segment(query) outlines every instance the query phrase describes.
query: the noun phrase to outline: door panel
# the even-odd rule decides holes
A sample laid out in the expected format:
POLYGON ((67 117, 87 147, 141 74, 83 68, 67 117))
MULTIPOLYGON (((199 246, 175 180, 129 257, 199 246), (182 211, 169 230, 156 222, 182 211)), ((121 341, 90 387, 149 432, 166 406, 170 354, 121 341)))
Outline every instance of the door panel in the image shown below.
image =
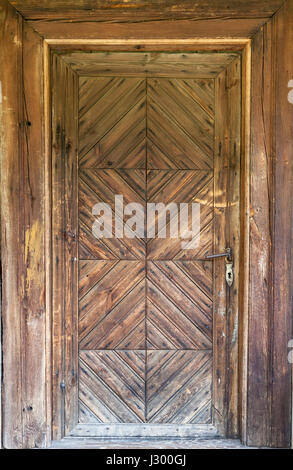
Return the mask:
MULTIPOLYGON (((186 261, 183 268, 182 262, 165 261, 147 262, 147 341, 148 349, 183 349, 210 350, 212 346, 212 299, 201 290, 197 275, 198 270, 202 268, 202 262, 186 261)), ((208 272, 206 276, 207 283, 212 284, 211 272, 208 272)))
POLYGON ((145 122, 146 118, 145 106, 146 98, 146 80, 142 79, 114 77, 100 78, 86 78, 80 78, 79 139, 79 146, 80 166, 89 168, 98 167, 139 168, 144 167, 145 159, 145 146, 141 152, 141 145, 145 138, 146 128, 145 122), (135 156, 135 163, 133 159, 133 152, 135 156))
POLYGON ((211 422, 211 375, 212 360, 210 351, 176 350, 178 351, 147 351, 147 370, 146 393, 147 412, 146 416, 148 422, 157 423, 196 424, 203 423, 207 424, 211 422))
POLYGON ((155 78, 147 80, 147 136, 153 146, 149 158, 150 162, 148 167, 158 169, 171 168, 206 169, 213 168, 213 156, 214 152, 213 145, 214 117, 213 105, 214 93, 214 80, 171 79, 170 80, 155 78))
MULTIPOLYGON (((80 373, 79 383, 80 423, 137 423, 141 422, 187 424, 211 423, 211 408, 213 332, 213 273, 212 262, 204 261, 205 255, 213 250, 214 230, 214 176, 213 172, 214 140, 214 80, 150 78, 146 79, 111 77, 81 77, 80 82, 79 215, 79 351, 80 373), (134 237, 108 238, 96 239, 91 230, 96 219, 92 212, 94 205, 100 202, 108 203, 114 209, 115 195, 123 195, 124 203, 137 202, 146 207, 146 203, 200 203, 200 231, 193 249, 182 248, 182 239, 162 239, 159 232, 152 239, 134 237)), ((168 217, 167 234, 173 221, 168 217)))
POLYGON ((92 227, 96 217, 91 213, 95 203, 102 202, 109 204, 114 210, 115 194, 123 196, 125 204, 131 202, 135 202, 145 205, 145 200, 146 174, 145 170, 133 170, 87 169, 85 170, 81 169, 79 173, 79 241, 82 252, 80 252, 80 258, 85 259, 144 259, 146 251, 145 242, 143 238, 107 238, 99 239, 95 238, 92 232, 92 227))
MULTIPOLYGON (((214 190, 213 171, 175 170, 147 170, 147 202, 154 203, 162 202, 167 205, 172 202, 179 203, 196 203, 200 204, 200 231, 193 249, 190 245, 187 250, 181 248, 182 238, 159 238, 159 233, 155 238, 148 240, 147 247, 147 259, 174 259, 178 260, 183 259, 200 259, 204 258, 206 254, 212 250, 213 242, 213 194, 214 190)), ((167 221, 167 234, 170 229, 171 220, 167 221)), ((191 211, 189 211, 189 227, 191 227, 191 211)), ((158 222, 157 217, 155 222, 158 222)))
MULTIPOLYGON (((145 349, 145 266, 144 262, 119 260, 121 261, 106 261, 106 267, 107 271, 103 276, 97 275, 94 286, 79 300, 79 344, 81 350, 112 349, 133 349, 145 349)), ((95 272, 99 270, 98 266, 102 263, 102 270, 105 265, 105 261, 87 261, 95 272)), ((84 274, 80 268, 80 275, 81 283, 88 274, 84 274)))
MULTIPOLYGON (((91 413, 100 422, 115 422, 134 423, 143 422, 145 418, 145 351, 105 351, 91 350, 91 351, 80 351, 80 401, 91 413)), ((83 423, 85 420, 85 415, 83 415, 83 423)))

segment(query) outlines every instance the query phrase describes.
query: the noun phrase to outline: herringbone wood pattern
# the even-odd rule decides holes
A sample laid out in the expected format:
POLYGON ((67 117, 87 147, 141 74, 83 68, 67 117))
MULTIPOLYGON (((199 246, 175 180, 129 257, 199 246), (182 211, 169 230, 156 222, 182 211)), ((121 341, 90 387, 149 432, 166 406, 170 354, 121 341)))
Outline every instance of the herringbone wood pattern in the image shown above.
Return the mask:
POLYGON ((213 81, 208 81, 177 79, 156 79, 148 79, 147 98, 148 109, 147 114, 148 121, 147 136, 151 143, 150 152, 148 150, 148 168, 166 168, 213 169, 213 144, 214 122, 213 95, 213 81))
MULTIPOLYGON (((92 209, 96 203, 103 202, 109 204, 114 210, 114 199, 115 195, 123 195, 124 203, 135 202, 145 205, 145 197, 146 175, 145 170, 130 170, 89 169, 80 171, 79 184, 79 209, 80 231, 79 237, 80 251, 80 259, 145 259, 146 245, 144 239, 136 237, 132 239, 126 237, 120 238, 115 238, 114 229, 112 233, 112 238, 103 238, 97 239, 92 232, 92 227, 96 217, 92 215, 92 209)), ((125 216, 123 222, 127 222, 125 216)))
POLYGON ((203 351, 182 351, 147 351, 146 410, 146 417, 148 422, 158 423, 195 424, 211 422, 210 412, 211 402, 211 352, 203 351))
POLYGON ((80 348, 84 350, 107 349, 145 349, 145 266, 143 262, 120 260, 122 261, 83 261, 80 265, 80 281, 81 289, 87 291, 84 296, 80 295, 79 306, 79 334, 80 348), (88 279, 91 287, 87 286, 88 279), (95 276, 93 281, 93 272, 95 276))
POLYGON ((88 168, 96 167, 101 168, 145 168, 146 150, 145 146, 146 130, 146 80, 133 78, 106 77, 108 78, 81 78, 80 89, 79 134, 79 144, 80 166, 88 168))
MULTIPOLYGON (((214 92, 213 80, 174 79, 144 79, 113 77, 82 77, 80 81, 79 212, 79 291, 80 423, 99 422, 209 423, 211 411, 212 313, 212 264, 202 260, 213 247, 213 166, 214 92), (116 194, 123 195, 125 204, 131 202, 196 203, 200 204, 200 232, 194 248, 187 250, 182 248, 181 239, 162 239, 155 230, 155 237, 114 238, 95 238, 91 232, 95 218, 91 210, 96 203, 104 202, 114 208, 114 198, 116 194)), ((167 233, 173 220, 167 219, 167 233)))
MULTIPOLYGON (((147 240, 147 259, 203 259, 206 255, 212 251, 213 245, 213 175, 211 171, 181 170, 148 170, 147 175, 147 202, 157 203, 161 202, 167 205, 172 202, 178 203, 195 203, 200 204, 200 231, 193 241, 193 247, 187 250, 182 248, 182 238, 160 238, 160 234, 157 229, 155 238, 147 240)), ((171 216, 167 221, 167 234, 169 233, 170 227, 172 221, 171 216)), ((189 227, 191 227, 191 219, 192 213, 189 209, 189 227)), ((158 217, 156 217, 155 222, 158 228, 158 217)), ((191 240, 188 236, 186 241, 191 240)))
MULTIPOLYGON (((100 422, 123 422, 128 423, 143 422, 145 419, 145 351, 80 351, 80 398, 83 408, 88 409, 91 414, 100 422)), ((84 421, 87 415, 82 413, 81 416, 84 421)))
POLYGON ((212 278, 208 268, 199 262, 187 261, 185 263, 169 261, 147 262, 147 349, 198 349, 203 350, 212 348, 212 278), (201 283, 200 276, 204 279, 204 287, 201 283))

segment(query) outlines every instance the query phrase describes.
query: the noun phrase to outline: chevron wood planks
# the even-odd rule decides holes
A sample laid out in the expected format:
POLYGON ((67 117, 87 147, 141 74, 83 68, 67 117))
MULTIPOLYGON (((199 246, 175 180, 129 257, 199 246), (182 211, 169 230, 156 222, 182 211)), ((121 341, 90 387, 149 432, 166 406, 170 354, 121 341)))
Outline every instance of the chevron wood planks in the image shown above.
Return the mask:
MULTIPOLYGON (((79 397, 81 423, 133 423, 140 422, 190 424, 211 423, 212 352, 213 336, 213 280, 212 263, 204 260, 205 255, 213 249, 213 210, 214 181, 213 174, 214 102, 214 80, 178 78, 137 78, 113 77, 80 77, 79 124, 79 352, 80 374, 79 397), (116 195, 123 195, 125 204, 132 202, 140 204, 146 208, 147 203, 200 203, 200 229, 197 246, 189 250, 183 250, 180 238, 161 238, 157 230, 158 216, 153 221, 155 236, 151 237, 115 237, 114 230, 108 238, 95 238, 92 228, 95 218, 92 208, 98 203, 106 203, 114 210, 116 195)), ((173 220, 170 216, 166 223, 168 233, 173 220)), ((122 223, 128 223, 124 213, 122 223)))

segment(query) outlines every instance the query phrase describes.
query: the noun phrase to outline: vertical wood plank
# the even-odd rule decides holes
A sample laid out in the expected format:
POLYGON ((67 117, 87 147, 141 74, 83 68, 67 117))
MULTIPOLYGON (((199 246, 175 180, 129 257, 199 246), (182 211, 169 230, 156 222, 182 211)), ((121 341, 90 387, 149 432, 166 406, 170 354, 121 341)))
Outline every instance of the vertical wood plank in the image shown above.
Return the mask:
MULTIPOLYGON (((215 141, 214 164, 214 216, 215 224, 214 253, 220 253, 226 250, 228 234, 228 224, 226 224, 227 209, 226 202, 226 198, 228 182, 229 147, 228 140, 224 138, 228 133, 229 124, 228 107, 226 89, 226 69, 215 79, 215 141)), ((226 348, 227 327, 226 314, 226 300, 225 269, 223 260, 214 260, 214 312, 213 316, 214 322, 213 332, 214 340, 214 349, 213 354, 214 358, 213 379, 213 413, 215 425, 223 438, 227 431, 225 415, 226 409, 226 383, 227 379, 226 348)))
POLYGON ((249 217, 250 208, 249 179, 250 170, 249 166, 250 162, 250 112, 251 72, 251 44, 249 43, 242 52, 242 94, 241 131, 242 138, 241 153, 241 187, 240 192, 241 196, 240 213, 240 230, 241 236, 239 260, 240 258, 239 275, 239 375, 239 422, 241 439, 246 443, 247 435, 247 375, 248 353, 248 310, 249 298, 248 294, 249 286, 249 217))
POLYGON ((274 148, 275 152, 274 167, 274 210, 272 274, 273 278, 273 309, 271 347, 272 351, 271 428, 271 435, 270 444, 274 447, 290 447, 292 414, 291 405, 291 381, 292 369, 288 359, 288 341, 293 338, 292 320, 293 306, 292 290, 293 286, 293 245, 292 241, 293 225, 293 106, 288 99, 289 90, 288 86, 289 80, 293 80, 293 56, 292 52, 293 38, 293 2, 288 0, 275 16, 273 22, 275 53, 274 73, 275 81, 275 106, 272 113, 275 117, 274 130, 274 148))
POLYGON ((216 117, 215 130, 215 189, 215 199, 214 203, 215 211, 215 234, 214 247, 215 253, 222 253, 229 245, 234 251, 234 283, 231 288, 227 288, 225 280, 225 264, 222 259, 214 261, 214 336, 215 340, 214 355, 214 377, 213 381, 214 407, 214 420, 222 436, 236 437, 238 433, 238 329, 239 263, 240 229, 240 182, 241 100, 241 68, 240 59, 236 59, 230 66, 216 78, 216 89, 215 113, 216 117))
POLYGON ((38 35, 31 30, 8 5, 1 5, 1 18, 6 26, 3 30, 2 64, 3 78, 2 112, 3 126, 9 126, 3 135, 2 172, 3 203, 2 210, 3 274, 3 315, 4 385, 3 389, 4 409, 4 446, 13 448, 22 447, 28 448, 46 446, 48 435, 46 419, 46 383, 45 376, 46 366, 45 329, 46 321, 44 251, 44 196, 43 192, 44 172, 42 121, 42 42, 38 35))
POLYGON ((66 68, 65 111, 66 109, 65 122, 65 183, 64 206, 65 228, 65 246, 64 261, 65 265, 64 278, 64 287, 65 309, 64 313, 65 329, 65 434, 69 433, 78 421, 78 319, 78 140, 78 93, 79 87, 77 74, 68 67, 66 68))
POLYGON ((22 119, 22 108, 20 104, 22 99, 22 83, 21 79, 22 61, 22 19, 7 2, 3 1, 0 6, 0 21, 2 26, 0 36, 0 68, 1 98, 0 102, 1 168, 1 244, 2 292, 3 372, 2 382, 3 414, 3 447, 8 448, 19 448, 23 446, 22 416, 22 389, 23 385, 22 372, 23 336, 21 326, 20 248, 22 244, 21 231, 22 226, 21 193, 21 161, 19 127, 19 123, 22 119))
POLYGON ((52 57, 52 216, 52 304, 53 320, 52 324, 53 348, 53 439, 61 439, 77 423, 77 322, 78 318, 77 307, 77 201, 78 194, 77 187, 77 110, 78 82, 77 77, 55 53, 52 57))
POLYGON ((64 243, 64 209, 62 201, 64 196, 64 149, 65 145, 64 140, 64 105, 65 75, 65 66, 63 62, 59 61, 57 56, 53 54, 52 59, 52 91, 52 354, 52 407, 53 411, 52 418, 52 429, 53 439, 57 440, 62 438, 64 434, 64 359, 63 355, 64 347, 64 327, 63 323, 64 311, 63 286, 64 278, 64 257, 63 253, 64 243))
POLYGON ((288 342, 292 337, 292 259, 292 134, 292 106, 288 101, 288 83, 293 75, 292 45, 293 31, 293 4, 288 0, 271 21, 266 24, 254 38, 252 48, 251 142, 250 237, 249 326, 248 360, 247 423, 247 444, 252 445, 279 447, 289 447, 291 438, 291 367, 288 361, 288 342))
POLYGON ((50 88, 51 82, 50 65, 51 54, 49 46, 46 42, 43 42, 43 54, 44 94, 44 157, 45 161, 44 170, 44 219, 45 241, 46 283, 46 370, 46 394, 47 408, 46 419, 48 431, 48 446, 51 439, 52 429, 52 340, 51 336, 52 330, 52 288, 51 275, 52 263, 51 248, 52 244, 51 235, 52 230, 51 223, 52 218, 51 195, 51 106, 51 95, 50 88))
POLYGON ((270 344, 269 340, 271 309, 271 273, 270 269, 272 236, 271 231, 272 205, 272 126, 271 115, 274 86, 271 74, 272 60, 271 37, 271 26, 269 22, 254 38, 252 43, 251 90, 251 123, 250 170, 250 256, 248 341, 247 427, 247 445, 265 446, 269 444, 270 418, 270 360, 269 356, 270 344))
POLYGON ((43 50, 42 39, 29 27, 24 22, 23 35, 23 98, 24 102, 23 149, 23 166, 22 183, 24 190, 23 206, 24 226, 24 266, 23 309, 24 359, 23 365, 24 383, 24 448, 41 447, 46 445, 47 435, 46 412, 46 352, 46 303, 45 288, 46 284, 44 243, 45 239, 44 226, 44 169, 43 100, 43 50))
POLYGON ((228 95, 229 137, 229 160, 228 164, 229 178, 227 190, 227 202, 228 210, 226 222, 229 231, 227 241, 228 245, 232 248, 233 252, 234 272, 234 282, 231 288, 227 288, 227 339, 226 337, 227 356, 227 436, 233 438, 238 437, 239 429, 239 392, 238 388, 239 372, 239 358, 238 354, 239 340, 239 274, 240 252, 240 172, 241 150, 241 64, 240 59, 236 59, 227 69, 227 77, 226 92, 228 95))

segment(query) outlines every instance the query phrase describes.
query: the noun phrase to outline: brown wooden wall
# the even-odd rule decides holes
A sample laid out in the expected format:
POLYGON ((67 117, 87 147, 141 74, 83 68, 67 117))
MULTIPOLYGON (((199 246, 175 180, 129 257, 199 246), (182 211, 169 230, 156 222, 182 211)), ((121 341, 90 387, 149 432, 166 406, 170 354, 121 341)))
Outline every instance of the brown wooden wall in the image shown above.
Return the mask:
POLYGON ((288 83, 293 74, 292 42, 293 34, 293 2, 289 1, 253 38, 252 45, 251 147, 250 164, 250 256, 248 342, 247 420, 247 444, 289 446, 291 433, 290 423, 291 411, 290 393, 292 372, 288 361, 288 342, 292 336, 292 309, 292 212, 293 190, 292 180, 293 158, 293 108, 288 101, 288 83))
POLYGON ((6 3, 2 2, 0 9, 1 23, 1 81, 2 85, 1 166, 2 209, 1 218, 2 277, 3 281, 2 300, 3 346, 3 407, 4 447, 27 447, 42 446, 46 443, 47 429, 46 402, 47 398, 46 375, 46 321, 45 282, 44 177, 45 169, 43 129, 43 109, 42 105, 43 85, 42 40, 22 19, 16 11, 6 3))
MULTIPOLYGON (((2 86, 2 98, 0 106, 1 164, 1 221, 3 364, 2 409, 3 446, 11 448, 47 446, 51 435, 50 377, 50 298, 48 292, 48 268, 45 248, 48 244, 47 190, 48 164, 45 158, 43 115, 43 40, 31 27, 36 28, 42 36, 62 38, 99 37, 153 37, 154 31, 159 31, 159 37, 201 37, 214 31, 222 37, 252 37, 251 139, 250 152, 250 164, 245 174, 249 181, 250 222, 249 231, 250 253, 249 261, 248 323, 243 310, 244 339, 248 334, 247 367, 247 390, 243 389, 242 406, 242 439, 250 445, 289 446, 291 437, 291 368, 287 359, 289 339, 293 338, 292 323, 292 226, 293 106, 288 101, 288 81, 293 78, 293 0, 269 2, 271 10, 261 10, 266 14, 241 20, 233 19, 227 21, 218 17, 216 23, 191 22, 181 16, 175 28, 163 18, 159 29, 156 22, 138 25, 128 20, 126 25, 118 21, 111 27, 103 22, 98 27, 94 20, 86 25, 35 20, 33 11, 22 11, 30 18, 30 26, 6 0, 0 2, 1 31, 0 36, 0 78, 2 86)), ((21 2, 13 2, 21 10, 21 2)), ((245 364, 242 371, 245 378, 245 364)))

